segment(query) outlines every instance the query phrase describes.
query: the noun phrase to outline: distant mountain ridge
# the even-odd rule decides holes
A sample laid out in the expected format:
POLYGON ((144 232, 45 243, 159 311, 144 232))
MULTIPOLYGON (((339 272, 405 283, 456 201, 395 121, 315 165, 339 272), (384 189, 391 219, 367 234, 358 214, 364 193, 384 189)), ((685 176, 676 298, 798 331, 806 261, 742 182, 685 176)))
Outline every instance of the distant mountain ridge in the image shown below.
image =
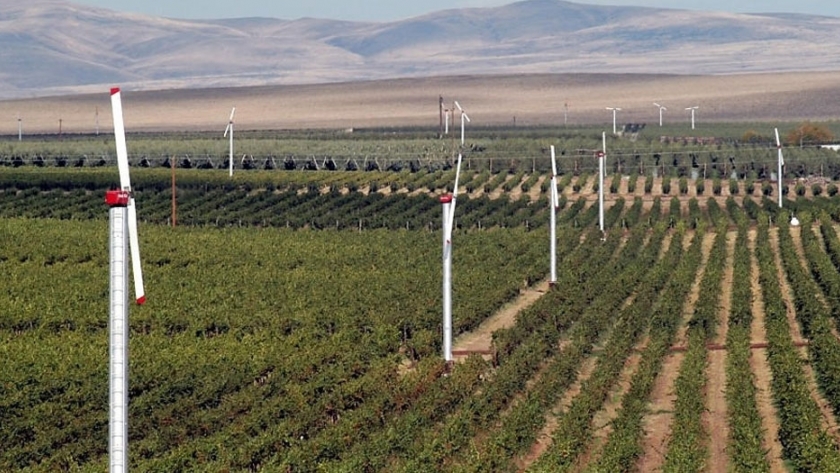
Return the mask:
POLYGON ((265 18, 247 18, 204 21, 170 19, 82 6, 62 0, 0 0, 0 99, 101 90, 102 85, 119 84, 137 89, 154 89, 316 83, 441 75, 580 72, 620 73, 725 74, 748 72, 830 70, 840 69, 840 18, 804 15, 722 13, 649 8, 584 5, 557 0, 527 0, 500 7, 447 10, 395 22, 376 23, 313 19, 286 20, 265 18))

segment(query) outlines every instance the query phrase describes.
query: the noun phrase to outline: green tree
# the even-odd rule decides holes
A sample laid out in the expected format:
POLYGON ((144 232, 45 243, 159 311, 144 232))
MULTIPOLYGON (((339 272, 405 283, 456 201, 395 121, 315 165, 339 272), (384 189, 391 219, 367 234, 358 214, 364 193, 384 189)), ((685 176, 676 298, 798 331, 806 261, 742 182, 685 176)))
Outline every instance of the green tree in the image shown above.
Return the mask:
POLYGON ((835 139, 834 135, 826 126, 813 123, 806 121, 788 133, 785 137, 785 143, 802 147, 804 144, 821 143, 831 142, 835 139))
POLYGON ((773 140, 772 138, 762 135, 754 130, 750 129, 743 134, 741 138, 741 142, 754 144, 761 143, 765 143, 773 140))

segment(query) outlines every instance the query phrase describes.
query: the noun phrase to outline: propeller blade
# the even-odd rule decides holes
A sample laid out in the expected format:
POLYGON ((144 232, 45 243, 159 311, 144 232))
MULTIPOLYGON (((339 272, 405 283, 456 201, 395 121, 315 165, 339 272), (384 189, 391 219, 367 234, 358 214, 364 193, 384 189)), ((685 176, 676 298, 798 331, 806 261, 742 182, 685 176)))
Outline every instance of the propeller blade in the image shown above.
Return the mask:
POLYGON ((458 102, 459 101, 454 101, 454 103, 458 109, 459 111, 463 112, 463 109, 458 102))
POLYGON ((121 92, 119 88, 111 88, 111 98, 117 159, 120 181, 120 186, 122 190, 130 191, 130 182, 126 143, 122 108, 121 101, 121 92))
POLYGON ((135 298, 138 305, 144 304, 146 299, 145 295, 141 264, 136 215, 136 207, 135 200, 132 196, 129 201, 128 208, 128 218, 129 242, 133 275, 135 290, 135 298))
POLYGON ((234 115, 235 113, 236 107, 233 107, 230 115, 229 122, 232 123, 233 123, 234 119, 234 115))
POLYGON ((447 241, 451 241, 454 224, 454 220, 455 212, 458 190, 460 171, 461 164, 462 160, 462 154, 459 153, 458 162, 457 161, 456 171, 455 188, 454 186, 452 200, 450 210, 449 221, 447 225, 447 241))
POLYGON ((467 122, 471 122, 471 121, 469 117, 466 113, 467 112, 462 112, 462 116, 466 119, 467 122))
POLYGON ((229 123, 225 129, 224 132, 223 137, 227 137, 228 134, 231 128, 231 124, 229 123))
MULTIPOLYGON (((131 195, 131 188, 123 117, 121 101, 121 93, 119 88, 112 88, 111 97, 118 167, 120 176, 120 187, 131 195)), ((129 242, 135 287, 135 297, 138 304, 144 304, 145 296, 141 266, 135 203, 133 196, 131 196, 127 207, 128 215, 129 242)))
POLYGON ((778 128, 775 128, 775 135, 778 152, 778 157, 779 161, 783 167, 785 165, 784 161, 782 148, 779 135, 778 128))

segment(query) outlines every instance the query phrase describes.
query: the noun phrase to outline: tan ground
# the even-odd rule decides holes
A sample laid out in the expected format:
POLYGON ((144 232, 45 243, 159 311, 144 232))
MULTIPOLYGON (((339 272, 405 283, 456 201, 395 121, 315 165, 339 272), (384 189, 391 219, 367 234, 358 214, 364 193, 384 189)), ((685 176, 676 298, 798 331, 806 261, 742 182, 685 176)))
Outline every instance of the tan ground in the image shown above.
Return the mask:
MULTIPOLYGON (((726 452, 726 447, 729 440, 729 426, 727 418, 727 407, 725 391, 726 385, 726 350, 712 350, 708 352, 709 361, 706 368, 706 409, 703 414, 702 421, 709 435, 709 452, 710 456, 708 465, 711 471, 727 471, 728 456, 726 452)), ((723 280, 721 285, 718 327, 714 343, 720 345, 725 344, 728 331, 728 318, 731 311, 731 304, 733 277, 734 246, 737 236, 737 232, 728 232, 726 243, 726 261, 724 265, 723 280)))
POLYGON ((618 415, 624 397, 630 389, 632 379, 639 367, 642 357, 641 352, 647 343, 646 338, 636 345, 634 351, 627 359, 623 368, 619 374, 618 379, 611 389, 605 402, 602 407, 595 415, 592 421, 593 425, 593 438, 587 445, 586 450, 576 461, 573 471, 583 472, 598 459, 609 436, 612 431, 612 423, 618 415))
MULTIPOLYGON (((772 400, 772 372, 769 365, 766 348, 753 349, 750 359, 750 366, 755 376, 756 392, 756 402, 764 431, 762 445, 766 453, 772 473, 783 473, 787 471, 782 457, 783 449, 778 437, 779 427, 777 412, 772 400)), ((751 267, 750 282, 752 293, 752 310, 751 343, 766 343, 765 310, 762 291, 760 286, 758 262, 755 253, 757 232, 751 230, 748 234, 748 242, 751 252, 751 267)))
POLYGON ((701 241, 701 251, 702 257, 699 270, 690 290, 688 298, 684 307, 681 324, 676 337, 674 347, 686 347, 686 334, 688 326, 687 322, 691 317, 696 303, 699 298, 700 283, 705 273, 705 268, 713 246, 715 234, 711 232, 707 232, 703 237, 701 241))
POLYGON ((523 472, 541 457, 548 449, 552 443, 553 435, 558 426, 558 416, 567 410, 574 398, 580 393, 583 383, 589 379, 596 365, 597 357, 591 356, 585 359, 578 372, 577 378, 572 386, 566 391, 561 399, 553 409, 545 414, 545 424, 537 436, 536 441, 527 454, 517 459, 515 463, 518 472, 523 472))
POLYGON ((464 334, 453 341, 453 351, 487 351, 491 350, 492 335, 494 331, 514 325, 518 314, 523 310, 532 305, 538 299, 549 290, 548 280, 544 280, 534 286, 520 290, 520 295, 513 301, 507 304, 498 312, 481 323, 476 330, 464 334))
MULTIPOLYGON (((664 462, 667 445, 670 436, 674 405, 676 398, 674 391, 674 386, 684 356, 684 352, 671 352, 666 357, 660 372, 655 380, 649 403, 649 410, 643 419, 644 436, 642 440, 643 453, 637 464, 637 471, 647 472, 660 470, 664 462)), ((702 280, 714 240, 714 234, 708 232, 701 241, 701 262, 687 299, 683 307, 682 318, 675 346, 686 346, 685 334, 689 320, 699 297, 699 282, 702 280)))
MULTIPOLYGON (((803 359, 803 371, 808 381, 808 387, 812 397, 819 407, 822 417, 822 427, 828 431, 834 438, 836 443, 840 443, 840 434, 837 421, 830 405, 818 388, 815 372, 808 361, 808 347, 802 346, 799 351, 803 359)), ((803 339, 794 308, 792 292, 783 268, 779 251, 778 229, 770 230, 770 241, 776 261, 782 291, 782 296, 787 309, 787 315, 792 337, 795 342, 803 339)))
MULTIPOLYGON (((699 105, 696 134, 702 136, 702 123, 710 121, 767 121, 839 118, 840 111, 826 104, 836 103, 836 85, 840 80, 840 72, 807 72, 708 76, 598 75, 527 75, 442 77, 331 84, 154 91, 135 92, 124 89, 123 97, 125 120, 128 131, 224 130, 232 105, 237 107, 236 122, 237 130, 325 128, 345 129, 378 126, 427 126, 436 132, 439 125, 438 98, 441 94, 448 102, 456 99, 467 108, 474 125, 494 125, 511 123, 514 115, 520 124, 563 124, 563 104, 568 103, 568 125, 607 124, 611 119, 604 106, 619 106, 623 109, 619 118, 622 123, 646 123, 652 126, 659 117, 651 103, 657 101, 671 107, 665 118, 667 122, 688 123, 688 117, 680 107, 699 105)), ((60 119, 64 133, 89 133, 95 130, 97 107, 101 132, 110 131, 109 89, 97 94, 0 102, 0 107, 13 117, 20 112, 25 133, 57 133, 60 119)), ((17 134, 17 122, 11 119, 0 122, 0 134, 17 134)))

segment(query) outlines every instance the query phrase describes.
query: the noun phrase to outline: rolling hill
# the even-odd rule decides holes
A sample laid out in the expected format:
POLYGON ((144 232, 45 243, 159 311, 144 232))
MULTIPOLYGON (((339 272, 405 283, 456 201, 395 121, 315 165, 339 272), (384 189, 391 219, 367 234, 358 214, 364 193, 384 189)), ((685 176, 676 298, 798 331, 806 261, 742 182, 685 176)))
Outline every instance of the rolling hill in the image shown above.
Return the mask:
POLYGON ((115 82, 136 89, 234 87, 250 85, 299 84, 445 75, 544 73, 605 73, 726 74, 750 72, 835 70, 840 49, 840 18, 802 15, 740 14, 631 7, 591 6, 556 0, 527 0, 501 7, 448 10, 399 21, 380 23, 351 22, 308 18, 295 20, 248 18, 202 21, 161 18, 88 7, 61 0, 0 1, 0 63, 0 98, 16 98, 95 91, 115 82))

